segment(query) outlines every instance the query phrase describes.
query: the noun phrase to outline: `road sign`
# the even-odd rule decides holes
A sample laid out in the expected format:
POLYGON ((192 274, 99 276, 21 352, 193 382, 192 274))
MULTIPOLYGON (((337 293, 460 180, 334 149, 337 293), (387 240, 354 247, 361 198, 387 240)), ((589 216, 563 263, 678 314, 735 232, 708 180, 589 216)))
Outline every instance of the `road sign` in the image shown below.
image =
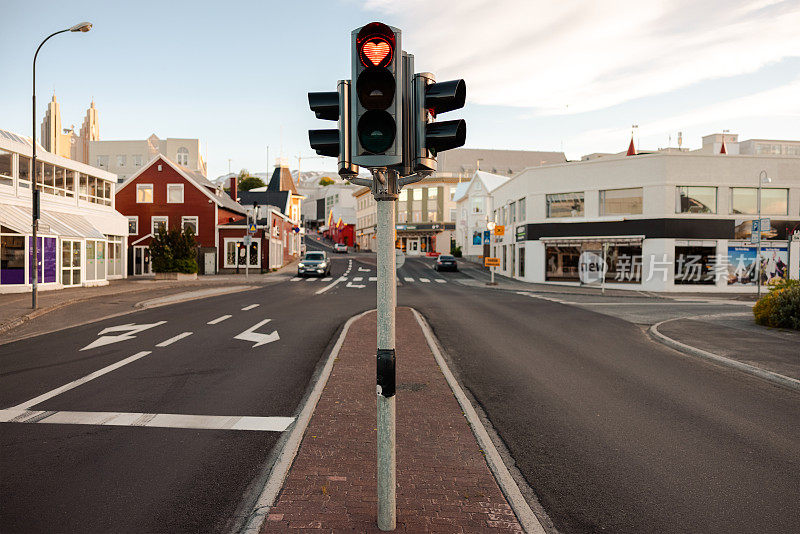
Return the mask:
POLYGON ((248 233, 251 234, 255 234, 257 230, 257 227, 255 223, 250 223, 248 226, 248 233))
POLYGON ((760 241, 761 227, 761 221, 757 220, 752 220, 752 227, 750 241, 752 243, 757 243, 760 241))
POLYGON ((761 232, 767 232, 771 231, 771 222, 770 218, 762 218, 761 221, 761 232))
POLYGON ((252 241, 252 239, 250 235, 246 235, 245 237, 244 235, 244 244, 249 247, 252 241))
POLYGON ((494 234, 497 236, 504 236, 505 230, 505 226, 503 225, 496 225, 494 229, 494 234))
POLYGON ((491 241, 491 231, 489 230, 485 230, 483 233, 483 244, 489 244, 491 241))
POLYGON ((490 257, 486 257, 485 256, 484 261, 485 266, 490 267, 499 267, 500 265, 500 258, 490 257))

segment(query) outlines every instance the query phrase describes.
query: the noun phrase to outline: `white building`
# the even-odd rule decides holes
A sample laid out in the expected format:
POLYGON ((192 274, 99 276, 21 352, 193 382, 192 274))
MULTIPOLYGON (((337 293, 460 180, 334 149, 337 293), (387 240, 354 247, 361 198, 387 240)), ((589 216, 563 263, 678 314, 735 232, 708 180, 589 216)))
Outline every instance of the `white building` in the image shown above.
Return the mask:
MULTIPOLYGON (((462 248, 462 255, 473 260, 477 260, 484 255, 484 245, 489 245, 487 224, 492 218, 494 209, 492 192, 498 187, 508 181, 509 177, 497 175, 477 170, 469 182, 460 184, 461 191, 457 191, 455 199, 457 206, 458 218, 456 222, 456 244, 462 248)), ((524 207, 520 208, 524 211, 524 207)))
MULTIPOLYGON (((52 154, 37 146, 36 182, 41 193, 41 212, 38 229, 39 255, 38 268, 39 289, 45 290, 76 286, 106 285, 108 280, 127 276, 124 240, 128 234, 128 220, 114 209, 114 187, 117 177, 110 173, 70 159, 52 154)), ((0 293, 31 291, 33 264, 31 164, 32 146, 30 139, 0 129, 0 293)))
POLYGON ((88 163, 118 176, 118 181, 121 183, 134 174, 157 155, 161 154, 183 167, 206 176, 206 163, 201 156, 200 143, 199 139, 177 138, 160 139, 154 134, 148 138, 141 140, 97 140, 88 142, 88 163))
POLYGON ((797 279, 800 256, 800 156, 730 155, 701 150, 693 152, 664 151, 634 156, 610 155, 596 159, 528 169, 494 190, 494 220, 505 227, 505 236, 492 237, 492 255, 502 260, 497 272, 528 282, 579 283, 579 258, 583 252, 605 253, 608 267, 607 286, 655 291, 755 291, 755 245, 750 245, 751 222, 755 217, 757 188, 762 170, 771 180, 762 189, 762 217, 771 218, 771 230, 762 237, 762 282, 786 274, 797 279))

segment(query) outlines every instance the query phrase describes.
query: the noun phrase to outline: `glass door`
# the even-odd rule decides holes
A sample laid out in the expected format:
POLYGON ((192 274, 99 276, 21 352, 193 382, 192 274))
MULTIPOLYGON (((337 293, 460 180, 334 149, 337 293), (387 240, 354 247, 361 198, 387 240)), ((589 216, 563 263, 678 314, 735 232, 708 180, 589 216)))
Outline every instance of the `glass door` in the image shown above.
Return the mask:
POLYGON ((75 286, 81 284, 81 248, 82 244, 80 241, 66 240, 62 240, 62 267, 61 271, 62 277, 62 284, 65 286, 75 286))

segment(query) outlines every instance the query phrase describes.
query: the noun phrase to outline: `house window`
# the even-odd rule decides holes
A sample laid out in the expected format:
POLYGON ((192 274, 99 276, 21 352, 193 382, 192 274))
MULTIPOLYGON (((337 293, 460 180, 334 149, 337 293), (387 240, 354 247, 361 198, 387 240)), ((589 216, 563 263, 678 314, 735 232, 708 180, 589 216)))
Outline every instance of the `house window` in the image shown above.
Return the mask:
POLYGON ((437 211, 435 210, 428 210, 427 212, 428 222, 437 222, 437 211))
POLYGON ((137 184, 137 192, 136 203, 153 203, 153 184, 137 184))
POLYGON ((133 164, 134 167, 138 167, 142 166, 143 162, 143 156, 139 154, 137 154, 132 156, 133 164))
POLYGON ((416 188, 411 190, 412 192, 412 199, 415 200, 421 200, 422 198, 422 189, 420 188, 416 188))
POLYGON ((167 203, 184 203, 184 184, 167 184, 167 203))
POLYGON ((624 189, 604 190, 600 191, 600 215, 616 215, 639 214, 643 212, 643 188, 628 188, 624 189))
POLYGON ((421 222, 421 210, 414 210, 412 213, 412 222, 421 222))
POLYGON ((181 219, 181 225, 184 232, 187 228, 191 228, 195 236, 198 235, 198 230, 199 226, 198 221, 198 216, 183 216, 181 219))
POLYGON ((518 209, 518 219, 521 223, 526 221, 526 198, 522 198, 517 201, 518 209))
POLYGON ((243 240, 234 238, 225 238, 225 267, 230 268, 243 267, 247 264, 251 267, 260 267, 260 240, 252 240, 250 247, 250 251, 246 250, 243 240))
POLYGON ((448 221, 451 222, 455 222, 456 220, 456 214, 457 210, 455 208, 451 208, 449 211, 449 217, 448 221))
MULTIPOLYGON (((29 182, 31 178, 30 170, 31 164, 31 159, 25 156, 18 155, 18 180, 20 181, 29 182)), ((19 185, 27 188, 30 185, 26 183, 25 184, 21 183, 19 185)))
POLYGON ((13 185, 12 172, 12 153, 4 150, 0 150, 0 184, 9 185, 13 185))
POLYGON ((516 202, 513 202, 509 204, 509 223, 515 223, 516 221, 516 202))
POLYGON ((126 155, 118 155, 116 156, 117 162, 117 167, 122 168, 126 167, 127 159, 126 155))
POLYGON ((128 216, 128 234, 134 236, 138 235, 138 216, 128 216))
POLYGON ((474 213, 482 213, 484 208, 483 207, 483 198, 473 198, 472 211, 474 213))
MULTIPOLYGON (((731 214, 741 214, 756 215, 758 212, 758 188, 753 188, 735 187, 731 189, 731 214)), ((788 189, 762 188, 761 195, 761 215, 784 215, 788 214, 788 189)))
POLYGON ((678 186, 676 189, 676 213, 717 213, 717 187, 695 186, 678 186))
POLYGON ((408 212, 404 210, 398 213, 398 223, 408 223, 407 218, 408 212))
POLYGON ((584 216, 584 192, 571 192, 569 193, 550 194, 546 195, 547 213, 547 217, 553 218, 560 217, 580 217, 584 216))
POLYGON ((109 160, 109 156, 105 155, 98 155, 97 158, 97 167, 102 168, 108 168, 109 160))
POLYGON ((177 162, 179 165, 188 166, 189 162, 189 153, 188 149, 184 147, 180 147, 177 152, 177 162))
POLYGON ((428 187, 428 198, 429 200, 433 199, 437 199, 438 193, 438 187, 428 187))
POLYGON ((151 218, 152 224, 152 233, 154 236, 158 234, 159 230, 162 228, 166 230, 168 226, 168 216, 154 216, 151 218))

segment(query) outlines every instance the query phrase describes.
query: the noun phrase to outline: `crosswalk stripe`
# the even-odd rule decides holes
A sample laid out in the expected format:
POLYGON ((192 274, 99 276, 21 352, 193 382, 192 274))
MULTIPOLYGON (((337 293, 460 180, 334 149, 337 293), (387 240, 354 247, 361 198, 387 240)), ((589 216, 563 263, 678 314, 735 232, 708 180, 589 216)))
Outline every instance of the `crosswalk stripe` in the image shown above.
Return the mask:
POLYGON ((332 279, 332 277, 325 277, 323 278, 322 279, 323 282, 331 281, 332 279))
POLYGON ((290 280, 291 281, 295 282, 301 280, 301 278, 299 277, 295 277, 290 280))
POLYGON ((377 281, 377 277, 369 277, 369 281, 371 282, 375 282, 377 281))
POLYGON ((313 282, 317 280, 318 279, 313 277, 311 278, 307 278, 306 281, 309 282, 313 282))
POLYGON ((428 283, 431 281, 427 278, 419 278, 420 282, 427 283, 428 283))
POLYGON ((363 281, 363 277, 354 277, 353 280, 354 282, 358 282, 363 281))
POLYGON ((412 282, 415 280, 411 277, 404 277, 404 281, 408 282, 412 282))
POLYGON ((436 279, 435 281, 439 283, 446 283, 446 280, 442 279, 436 279))

